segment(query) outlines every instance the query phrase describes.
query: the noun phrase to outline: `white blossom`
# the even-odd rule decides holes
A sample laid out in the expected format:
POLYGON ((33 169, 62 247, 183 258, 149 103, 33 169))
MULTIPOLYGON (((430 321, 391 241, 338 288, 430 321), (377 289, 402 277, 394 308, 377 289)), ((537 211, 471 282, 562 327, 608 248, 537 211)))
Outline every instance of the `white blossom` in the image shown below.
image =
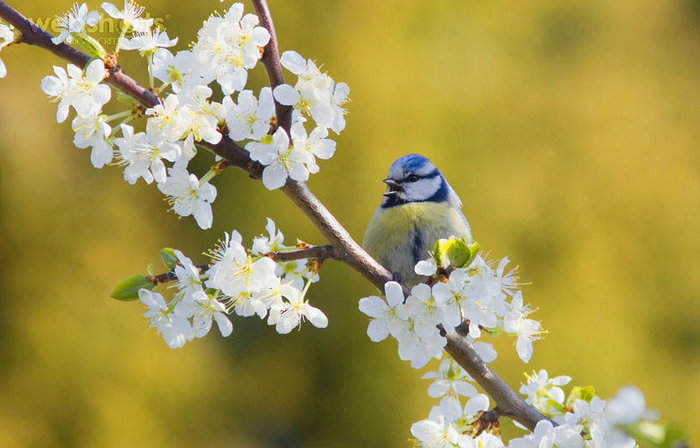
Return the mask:
POLYGON ((72 77, 74 83, 70 92, 71 96, 71 103, 78 114, 85 115, 99 111, 103 105, 107 103, 111 97, 111 89, 106 85, 101 83, 107 75, 104 64, 101 60, 97 59, 91 62, 86 66, 84 75, 80 72, 76 71, 77 67, 68 65, 68 74, 71 75, 71 71, 75 71, 72 77))
POLYGON ((59 35, 52 38, 52 42, 57 45, 62 42, 73 43, 73 35, 83 33, 85 30, 86 26, 94 26, 99 22, 100 16, 99 11, 89 11, 86 3, 79 4, 74 2, 72 9, 57 19, 57 26, 60 31, 59 35))
POLYGON ((443 350, 447 342, 446 338, 440 335, 439 331, 435 326, 433 331, 429 331, 424 327, 416 326, 416 321, 410 318, 405 321, 393 321, 389 328, 390 333, 398 342, 399 359, 406 361, 410 361, 412 367, 418 369, 423 368, 432 357, 438 359, 442 356, 443 350))
POLYGON ((446 396, 442 398, 438 406, 434 406, 429 415, 429 420, 437 421, 441 418, 450 423, 455 424, 458 432, 468 432, 472 423, 476 420, 479 413, 488 410, 490 402, 489 398, 484 394, 475 393, 467 402, 463 408, 458 398, 453 396, 446 396))
POLYGON ((589 428, 595 425, 599 425, 603 422, 606 405, 606 401, 602 400, 598 396, 594 396, 591 400, 590 403, 584 400, 578 399, 574 400, 572 407, 572 412, 567 412, 565 415, 565 422, 569 425, 581 425, 589 428))
POLYGON ((432 358, 440 358, 447 341, 440 333, 434 322, 431 322, 429 315, 422 315, 420 309, 426 310, 431 307, 429 295, 430 288, 426 285, 417 285, 412 294, 417 300, 410 307, 404 303, 403 289, 397 282, 388 282, 384 285, 387 302, 376 296, 372 296, 361 299, 359 304, 360 310, 371 318, 367 333, 372 341, 378 342, 386 338, 390 334, 397 340, 400 359, 410 361, 413 368, 421 368, 432 358))
POLYGON ((208 86, 198 85, 191 89, 183 92, 178 96, 181 100, 177 116, 178 120, 177 127, 180 134, 180 138, 184 138, 183 151, 187 154, 195 154, 194 142, 199 142, 203 140, 212 144, 218 144, 223 136, 218 130, 218 121, 223 118, 223 106, 215 102, 210 102, 206 99, 212 95, 212 91, 208 86))
POLYGON ((140 300, 146 305, 148 309, 144 315, 149 321, 151 326, 156 328, 157 332, 162 335, 167 345, 171 348, 181 348, 187 342, 193 339, 194 333, 188 320, 172 311, 166 304, 161 294, 151 292, 147 289, 140 289, 138 293, 140 300))
POLYGON ((47 76, 41 80, 41 89, 54 100, 59 102, 56 118, 59 123, 65 121, 69 112, 69 106, 73 106, 78 114, 85 116, 99 113, 103 105, 111 99, 111 89, 106 85, 100 83, 106 76, 104 63, 98 59, 91 62, 85 69, 85 73, 75 65, 68 64, 67 71, 61 67, 54 66, 54 72, 56 76, 47 76))
POLYGON ((192 326, 194 336, 200 338, 207 335, 212 325, 212 320, 216 321, 217 325, 222 336, 227 338, 232 332, 232 325, 226 314, 226 310, 223 304, 211 297, 204 291, 198 290, 177 304, 175 308, 175 313, 185 318, 193 318, 192 326))
POLYGON ((179 159, 182 150, 179 145, 166 141, 162 136, 157 137, 141 132, 135 134, 132 126, 121 124, 122 137, 115 139, 114 143, 118 146, 122 158, 127 165, 124 172, 124 177, 127 182, 134 184, 138 178, 143 178, 148 185, 154 180, 159 183, 166 182, 167 172, 163 159, 173 162, 179 159))
POLYGON ((309 305, 307 301, 304 301, 301 292, 297 289, 292 290, 297 292, 286 296, 288 302, 279 302, 271 307, 267 324, 276 325, 276 331, 281 334, 287 334, 293 329, 300 326, 304 319, 308 319, 316 328, 326 328, 328 324, 328 320, 324 313, 319 309, 309 305))
POLYGON ((522 293, 518 290, 513 297, 510 303, 506 305, 508 310, 505 314, 504 319, 504 330, 508 333, 517 335, 516 350, 519 356, 524 362, 528 362, 532 356, 533 350, 532 341, 539 339, 542 332, 541 326, 539 322, 525 317, 532 311, 523 303, 522 293))
POLYGON ((168 50, 164 48, 158 48, 155 52, 153 58, 153 76, 163 82, 171 85, 174 92, 177 93, 184 89, 193 88, 194 86, 203 84, 204 82, 194 68, 194 62, 192 52, 188 50, 180 51, 174 55, 168 50))
POLYGON ((279 188, 285 184, 288 177, 296 181, 306 181, 309 176, 309 172, 306 166, 309 160, 308 153, 289 145, 289 138, 283 127, 279 127, 272 136, 265 136, 261 142, 254 141, 247 144, 244 148, 249 151, 251 159, 261 162, 265 167, 262 180, 265 187, 271 190, 279 188))
POLYGON ((509 261, 507 256, 502 259, 498 262, 495 272, 495 277, 498 281, 501 290, 511 296, 513 297, 518 286, 517 267, 514 268, 507 272, 505 272, 505 268, 509 261))
POLYGON ((56 115, 56 119, 58 123, 65 121, 69 113, 70 102, 68 97, 69 81, 68 75, 65 69, 61 67, 55 66, 53 68, 56 76, 47 76, 42 79, 41 84, 41 88, 48 96, 52 97, 52 101, 59 102, 56 115))
POLYGON ((485 342, 480 341, 474 342, 470 340, 475 351, 479 356, 485 363, 489 363, 493 361, 497 358, 497 353, 492 344, 485 342))
POLYGON ((447 283, 437 282, 432 289, 432 293, 436 300, 440 302, 444 308, 444 325, 448 328, 453 328, 462 323, 462 308, 467 300, 466 296, 464 292, 464 287, 468 278, 468 274, 463 269, 456 269, 450 275, 447 283))
POLYGON ((113 4, 109 2, 103 2, 101 5, 102 9, 111 17, 123 21, 123 26, 128 28, 134 21, 138 19, 145 9, 131 0, 124 0, 124 5, 122 10, 120 10, 113 4))
POLYGON ((474 439, 475 443, 478 448, 500 448, 505 445, 500 437, 485 431, 478 436, 474 439))
POLYGON ((644 396, 638 388, 633 386, 628 386, 620 389, 613 398, 609 400, 606 409, 605 416, 608 421, 614 424, 632 424, 639 420, 643 415, 646 408, 646 404, 644 396))
POLYGON ((474 380, 451 358, 449 357, 442 361, 437 372, 429 372, 423 375, 422 379, 435 379, 428 389, 428 395, 434 398, 441 397, 447 394, 455 396, 460 395, 470 397, 477 395, 476 388, 469 382, 474 380))
POLYGON ((571 381, 571 377, 565 376, 559 376, 549 379, 547 370, 543 369, 538 372, 535 372, 531 375, 526 375, 527 383, 521 386, 519 392, 527 397, 525 399, 526 402, 547 415, 561 414, 565 398, 563 390, 559 387, 567 384, 571 381))
POLYGON ((437 271, 437 265, 435 259, 432 257, 426 260, 422 260, 417 263, 414 269, 417 275, 430 276, 434 275, 437 271))
POLYGON ((224 95, 229 95, 235 91, 242 91, 247 81, 247 71, 255 66, 261 55, 259 48, 265 46, 271 37, 266 29, 258 26, 258 17, 251 14, 242 17, 243 5, 235 2, 223 17, 212 16, 204 23, 198 34, 198 39, 192 50, 200 72, 207 83, 215 79, 221 85, 224 95))
POLYGON ((298 76, 298 81, 294 86, 283 84, 276 87, 273 93, 276 99, 282 104, 294 107, 293 121, 299 121, 302 116, 310 116, 321 128, 332 128, 337 134, 345 127, 344 112, 343 106, 348 100, 349 87, 344 83, 339 83, 337 87, 331 77, 321 72, 312 60, 306 60, 294 51, 285 51, 280 58, 283 66, 298 76))
POLYGON ((203 291, 202 282, 199 275, 199 270, 194 265, 191 260, 178 250, 173 250, 179 262, 175 267, 174 270, 177 280, 176 286, 180 292, 184 294, 185 298, 189 298, 194 294, 198 292, 203 291))
POLYGON ((277 229, 274 221, 270 218, 266 218, 267 222, 266 227, 269 237, 262 236, 258 237, 253 240, 252 251, 255 254, 265 254, 287 248, 284 245, 284 236, 281 230, 277 229))
MULTIPOLYGON (((418 284, 412 288, 411 293, 405 302, 406 312, 414 322, 414 329, 419 336, 431 337, 436 330, 436 327, 439 323, 445 325, 444 312, 444 308, 440 302, 433 298, 431 291, 431 287, 426 284, 418 284)), ((452 328, 446 327, 448 331, 452 328)))
POLYGON ((582 448, 583 442, 580 432, 581 428, 577 426, 571 427, 567 425, 562 425, 554 427, 551 421, 545 419, 538 422, 532 434, 527 435, 524 437, 511 440, 508 446, 510 448, 582 448))
POLYGON ((79 115, 74 118, 72 122, 72 128, 75 133, 73 141, 74 145, 81 149, 91 146, 91 162, 93 166, 99 169, 112 161, 113 155, 112 144, 108 139, 112 130, 110 126, 106 123, 104 115, 96 115, 96 112, 89 115, 79 115))
POLYGON ((124 41, 121 47, 124 50, 138 50, 141 55, 144 56, 155 53, 160 48, 166 48, 174 46, 177 42, 179 38, 170 39, 165 31, 158 29, 155 30, 147 29, 145 30, 135 32, 133 37, 124 41))
POLYGON ((420 447, 431 448, 476 448, 474 440, 465 435, 459 434, 453 425, 446 423, 444 418, 440 418, 438 421, 428 420, 423 420, 412 425, 411 430, 411 434, 421 443, 420 447))
POLYGON ((237 104, 228 96, 224 97, 223 104, 226 111, 226 121, 229 131, 229 136, 235 141, 240 141, 248 139, 259 140, 270 130, 270 123, 275 111, 271 88, 265 87, 260 90, 260 100, 258 101, 250 90, 243 90, 238 95, 237 104))
POLYGON ((234 230, 230 235, 225 233, 225 239, 211 254, 213 262, 207 272, 208 278, 206 283, 208 287, 221 290, 223 294, 231 298, 237 314, 245 317, 257 314, 263 319, 267 313, 267 309, 283 294, 289 293, 286 289, 280 290, 280 281, 275 273, 277 266, 275 262, 267 257, 262 257, 256 260, 249 256, 242 244, 242 236, 234 230))
POLYGON ((331 100, 331 107, 334 117, 333 122, 330 127, 337 135, 345 128, 346 124, 345 115, 347 112, 344 107, 347 102, 349 102, 349 87, 345 82, 336 83, 331 100))
POLYGON ((169 141, 174 142, 179 140, 182 135, 182 130, 180 125, 179 112, 178 106, 180 102, 177 94, 169 94, 162 103, 158 104, 153 107, 146 110, 146 115, 152 116, 147 120, 147 134, 155 136, 162 136, 169 141))
POLYGON ((196 175, 189 173, 184 169, 173 167, 168 169, 169 175, 165 182, 158 183, 158 187, 168 198, 172 205, 172 209, 179 215, 184 217, 194 215, 198 225, 204 229, 210 228, 213 220, 211 205, 216 197, 216 188, 207 182, 201 184, 196 175))
POLYGON ((292 139, 293 145, 296 150, 304 151, 308 154, 307 158, 306 167, 310 173, 315 173, 320 170, 315 161, 316 157, 323 159, 330 159, 335 152, 336 142, 326 138, 328 134, 327 130, 322 127, 317 127, 308 136, 302 121, 297 121, 291 127, 290 132, 292 139))
POLYGON ((386 301, 377 296, 371 296, 360 299, 359 304, 359 310, 371 318, 367 331, 368 335, 373 342, 379 342, 385 339, 389 334, 389 327, 395 320, 404 320, 406 316, 405 312, 402 306, 404 298, 401 285, 396 282, 387 282, 384 286, 386 301))

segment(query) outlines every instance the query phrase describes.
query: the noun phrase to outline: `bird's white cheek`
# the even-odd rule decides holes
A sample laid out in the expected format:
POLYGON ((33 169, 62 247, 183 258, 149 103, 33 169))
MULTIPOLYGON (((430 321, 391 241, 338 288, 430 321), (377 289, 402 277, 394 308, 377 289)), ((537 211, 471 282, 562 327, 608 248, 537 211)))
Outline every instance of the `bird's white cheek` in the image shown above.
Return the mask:
POLYGON ((400 198, 409 202, 414 201, 420 201, 425 200, 433 196, 439 189, 441 185, 441 178, 437 176, 432 178, 424 179, 415 182, 404 184, 403 191, 398 194, 400 198))

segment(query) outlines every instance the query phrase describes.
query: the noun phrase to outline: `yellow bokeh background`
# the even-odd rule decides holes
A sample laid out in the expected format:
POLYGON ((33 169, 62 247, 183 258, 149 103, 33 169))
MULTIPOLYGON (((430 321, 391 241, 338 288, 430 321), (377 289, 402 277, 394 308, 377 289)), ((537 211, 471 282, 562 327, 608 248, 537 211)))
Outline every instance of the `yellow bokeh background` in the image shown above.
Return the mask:
MULTIPOLYGON (((493 259, 507 255, 519 267, 526 297, 549 334, 536 344, 530 364, 520 362, 507 336, 493 340, 500 352, 493 368, 516 389, 527 370, 547 368, 551 375, 569 374, 576 385, 594 385, 599 395, 609 398, 621 385, 636 384, 644 391, 649 406, 689 430, 691 445, 700 445, 700 217, 700 0, 468 1, 463 2, 270 0, 282 50, 293 49, 321 63, 333 78, 352 87, 347 129, 337 138, 338 151, 308 183, 357 240, 380 200, 385 172, 392 160, 411 151, 424 154, 440 167, 462 199, 476 239, 493 259)), ((55 107, 39 89, 39 81, 63 61, 41 49, 16 44, 0 52, 10 74, 0 82, 0 296, 0 447, 406 447, 411 423, 426 417, 435 401, 426 395, 429 381, 398 359, 394 341, 372 344, 365 334, 367 319, 357 311, 358 298, 375 292, 360 276, 343 265, 328 261, 308 298, 328 314, 330 326, 322 331, 309 325, 284 337, 256 318, 233 318, 234 332, 227 340, 214 333, 179 350, 170 350, 141 317, 144 307, 107 298, 114 283, 159 261, 159 248, 178 247, 199 263, 207 261, 201 253, 234 227, 248 239, 263 232, 265 216, 273 218, 291 241, 325 242, 303 215, 280 192, 271 192, 233 168, 214 180, 218 190, 212 230, 200 231, 192 218, 176 219, 153 186, 125 184, 119 167, 91 168, 88 151, 73 148, 70 125, 55 123, 55 107)), ((177 2, 143 0, 151 16, 160 18, 183 49, 219 1, 177 2)), ((68 1, 20 0, 9 3, 29 17, 48 18, 71 7, 68 1)), ((147 81, 144 62, 129 54, 120 62, 137 80, 147 81)), ((262 69, 255 69, 249 84, 257 91, 266 82, 262 69)), ((202 174, 213 160, 204 154, 193 170, 202 174)))

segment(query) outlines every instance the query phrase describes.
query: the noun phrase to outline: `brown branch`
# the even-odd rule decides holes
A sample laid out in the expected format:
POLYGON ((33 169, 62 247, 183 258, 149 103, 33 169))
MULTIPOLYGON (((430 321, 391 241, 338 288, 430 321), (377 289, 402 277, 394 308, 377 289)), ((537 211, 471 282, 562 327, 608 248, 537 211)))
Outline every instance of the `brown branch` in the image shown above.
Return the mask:
POLYGON ((464 337, 456 332, 452 332, 446 336, 447 340, 446 350, 455 361, 469 373, 491 398, 495 400, 499 409, 500 415, 510 417, 532 431, 538 422, 547 418, 538 411, 524 402, 520 396, 507 385, 487 364, 482 361, 473 348, 472 344, 464 337))
MULTIPOLYGON (((364 251, 320 201, 314 196, 305 183, 289 180, 282 190, 307 216, 311 221, 331 243, 333 256, 354 268, 381 291, 386 282, 392 280, 391 273, 364 251)), ((529 406, 492 371, 489 366, 480 359, 467 339, 453 331, 447 335, 447 351, 481 386, 496 402, 502 415, 510 417, 532 430, 538 422, 546 417, 529 406)), ((23 35, 22 42, 44 48, 60 57, 82 68, 92 59, 87 55, 65 44, 54 45, 51 41, 51 36, 0 0, 0 17, 17 28, 23 35)), ((265 0, 252 0, 262 24, 270 31, 271 39, 263 55, 263 62, 273 88, 284 82, 277 49, 275 32, 265 0)), ((207 148, 227 161, 229 165, 241 168, 254 178, 260 179, 264 167, 250 158, 247 151, 232 141, 226 134, 217 146, 201 142, 207 148)), ((110 66, 111 75, 106 82, 137 100, 145 107, 152 107, 160 103, 160 99, 128 76, 117 66, 110 66)), ((281 106, 276 102, 279 124, 288 130, 292 108, 281 106)), ((170 276, 170 272, 161 275, 170 276)))
MULTIPOLYGON (((147 276, 147 281, 152 284, 157 285, 164 283, 168 283, 177 279, 174 269, 165 273, 151 276, 147 276)), ((210 265, 208 264, 203 264, 193 266, 200 272, 208 269, 210 265)))
MULTIPOLYGON (((264 49, 261 61, 266 71, 272 90, 276 87, 285 83, 281 66, 277 41, 277 37, 271 15, 266 0, 250 0, 260 20, 260 24, 267 29, 270 35, 270 40, 264 49)), ((283 105, 274 99, 277 120, 277 124, 283 128, 289 135, 291 124, 292 107, 283 105)))
POLYGON ((312 246, 307 248, 294 250, 273 252, 264 255, 268 256, 277 262, 287 262, 302 259, 317 259, 322 262, 331 258, 335 258, 335 248, 331 245, 324 245, 320 246, 312 246))
MULTIPOLYGON (((278 262, 287 262, 302 259, 317 259, 322 262, 331 258, 335 258, 335 251, 332 245, 323 245, 319 246, 312 246, 307 248, 285 251, 273 252, 263 255, 269 257, 278 262)), ((172 270, 164 273, 147 277, 147 281, 155 285, 171 282, 177 279, 174 270, 172 270)), ((201 272, 205 271, 211 266, 208 264, 202 264, 193 266, 201 272)))

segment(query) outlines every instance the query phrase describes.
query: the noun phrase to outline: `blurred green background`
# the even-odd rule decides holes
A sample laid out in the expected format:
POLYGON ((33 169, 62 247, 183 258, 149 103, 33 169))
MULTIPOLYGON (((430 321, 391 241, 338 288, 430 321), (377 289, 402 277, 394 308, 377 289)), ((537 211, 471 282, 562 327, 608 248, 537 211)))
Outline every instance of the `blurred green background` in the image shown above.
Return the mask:
MULTIPOLYGON (((550 334, 537 343, 529 365, 519 362, 509 337, 495 339, 500 356, 493 366, 516 389, 524 372, 547 367, 551 375, 569 374, 577 385, 594 385, 599 395, 609 398, 621 385, 636 384, 645 392, 649 406, 691 430, 690 443, 700 445, 700 286, 700 0, 465 1, 461 2, 270 0, 282 50, 293 49, 323 64, 331 76, 352 86, 347 127, 338 140, 338 152, 308 184, 358 240, 380 199, 386 170, 395 157, 419 151, 440 167, 461 197, 475 237, 494 259, 507 255, 519 266, 527 300, 550 334)), ((171 351, 141 317, 144 307, 107 298, 115 282, 159 261, 158 250, 166 245, 181 249, 197 262, 225 231, 239 229, 247 240, 264 231, 264 217, 272 217, 291 241, 325 242, 305 218, 280 192, 271 192, 232 168, 218 178, 213 229, 200 232, 192 218, 180 219, 167 211, 160 192, 142 183, 126 185, 119 168, 92 169, 88 152, 73 148, 70 124, 55 124, 55 107, 40 90, 39 81, 63 61, 38 48, 12 46, 1 53, 10 74, 0 82, 0 251, 2 262, 0 282, 0 447, 406 447, 411 423, 426 417, 435 401, 426 396, 429 381, 398 359, 394 341, 372 344, 365 334, 367 319, 357 311, 357 299, 375 291, 348 267, 328 261, 309 299, 331 319, 327 330, 305 327, 284 337, 257 319, 234 318, 234 335, 224 340, 216 333, 171 351)), ((150 0, 145 4, 152 17, 162 17, 170 35, 178 35, 183 49, 219 1, 173 2, 150 0)), ((71 7, 69 1, 10 1, 28 17, 48 18, 71 7)), ((146 81, 145 65, 129 56, 121 61, 135 78, 146 81)), ((266 81, 260 68, 249 82, 257 90, 266 81)), ((196 171, 203 172, 212 161, 204 156, 196 171)))

